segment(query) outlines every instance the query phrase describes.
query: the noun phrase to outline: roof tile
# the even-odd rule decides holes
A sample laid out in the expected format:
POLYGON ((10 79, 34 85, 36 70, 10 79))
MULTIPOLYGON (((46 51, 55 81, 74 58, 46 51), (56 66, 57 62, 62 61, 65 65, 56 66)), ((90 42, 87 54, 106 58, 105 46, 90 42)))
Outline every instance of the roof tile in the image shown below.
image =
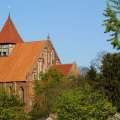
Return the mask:
POLYGON ((0 43, 23 43, 23 41, 16 29, 15 26, 12 21, 10 17, 11 16, 9 16, 2 29, 0 33, 0 43))
POLYGON ((56 65, 51 66, 62 73, 64 74, 62 75, 68 76, 72 68, 73 64, 60 64, 56 65))
POLYGON ((19 81, 24 81, 26 80, 26 76, 28 73, 32 68, 38 56, 46 44, 46 41, 41 41, 37 42, 25 43, 17 44, 16 46, 13 50, 13 51, 10 56, 6 57, 0 57, 0 82, 4 82, 19 81))

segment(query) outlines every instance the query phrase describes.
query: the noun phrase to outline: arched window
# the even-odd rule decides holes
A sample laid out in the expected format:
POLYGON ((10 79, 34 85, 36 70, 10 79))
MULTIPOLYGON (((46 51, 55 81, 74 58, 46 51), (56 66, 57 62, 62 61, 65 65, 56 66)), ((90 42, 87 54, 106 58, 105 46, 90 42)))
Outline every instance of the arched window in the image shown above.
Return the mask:
POLYGON ((23 87, 20 87, 18 93, 19 91, 19 97, 21 102, 24 103, 24 91, 23 87))
POLYGON ((8 90, 9 95, 12 95, 13 93, 13 89, 11 85, 10 87, 9 85, 8 90))

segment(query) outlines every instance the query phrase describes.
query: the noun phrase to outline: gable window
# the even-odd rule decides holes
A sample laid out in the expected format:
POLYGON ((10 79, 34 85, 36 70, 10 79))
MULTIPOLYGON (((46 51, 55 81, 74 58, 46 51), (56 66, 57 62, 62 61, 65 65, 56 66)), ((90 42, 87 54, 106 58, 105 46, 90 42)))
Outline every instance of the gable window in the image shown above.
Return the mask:
POLYGON ((49 51, 48 54, 48 67, 51 63, 51 55, 49 51))
POLYGON ((55 56, 54 50, 52 50, 51 53, 51 64, 54 64, 55 56))
POLYGON ((38 63, 38 75, 42 72, 43 72, 44 60, 43 58, 39 58, 38 63))
POLYGON ((44 61, 44 65, 43 72, 47 70, 48 66, 48 49, 46 48, 44 48, 43 55, 44 61))
POLYGON ((0 44, 0 56, 8 56, 11 52, 15 45, 13 44, 0 44))
POLYGON ((7 52, 3 52, 3 56, 6 56, 7 54, 7 52))
POLYGON ((42 72, 43 70, 44 59, 41 58, 39 62, 39 69, 40 67, 39 71, 42 72))
POLYGON ((3 44, 4 45, 0 45, 0 56, 8 56, 9 54, 9 45, 3 44))

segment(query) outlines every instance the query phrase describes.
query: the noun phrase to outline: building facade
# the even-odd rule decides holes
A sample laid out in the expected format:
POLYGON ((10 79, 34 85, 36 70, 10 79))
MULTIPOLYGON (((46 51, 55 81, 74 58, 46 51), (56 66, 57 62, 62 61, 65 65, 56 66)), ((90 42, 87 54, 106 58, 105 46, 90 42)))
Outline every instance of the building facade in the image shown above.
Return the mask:
POLYGON ((34 88, 34 81, 37 77, 38 80, 40 78, 38 77, 40 72, 45 72, 52 66, 53 66, 60 71, 63 72, 64 75, 68 75, 72 73, 79 73, 79 72, 76 65, 74 64, 61 64, 61 62, 56 52, 56 51, 51 42, 50 37, 49 37, 45 40, 36 41, 32 42, 24 42, 23 40, 17 31, 13 22, 12 21, 10 16, 9 16, 2 29, 0 33, 0 87, 3 88, 7 89, 10 94, 13 93, 17 94, 20 98, 25 104, 25 110, 30 112, 32 104, 32 100, 34 95, 33 86, 34 88))

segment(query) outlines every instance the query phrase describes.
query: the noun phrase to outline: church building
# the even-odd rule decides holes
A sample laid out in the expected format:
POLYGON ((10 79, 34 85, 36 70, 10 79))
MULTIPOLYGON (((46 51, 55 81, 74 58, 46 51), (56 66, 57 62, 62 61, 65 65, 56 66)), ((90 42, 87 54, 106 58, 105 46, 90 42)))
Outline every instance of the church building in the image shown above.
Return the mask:
POLYGON ((25 104, 25 110, 28 111, 31 109, 32 103, 32 99, 34 95, 33 90, 34 85, 34 81, 40 72, 45 72, 52 66, 53 66, 58 70, 64 74, 62 75, 68 76, 72 74, 77 75, 79 74, 79 71, 76 65, 77 64, 61 64, 61 62, 59 56, 58 56, 56 51, 51 42, 50 38, 49 36, 46 40, 42 40, 30 42, 24 42, 24 41, 16 29, 14 24, 12 21, 10 16, 9 15, 1 31, 0 32, 0 87, 3 88, 7 88, 9 93, 16 93, 25 104))

